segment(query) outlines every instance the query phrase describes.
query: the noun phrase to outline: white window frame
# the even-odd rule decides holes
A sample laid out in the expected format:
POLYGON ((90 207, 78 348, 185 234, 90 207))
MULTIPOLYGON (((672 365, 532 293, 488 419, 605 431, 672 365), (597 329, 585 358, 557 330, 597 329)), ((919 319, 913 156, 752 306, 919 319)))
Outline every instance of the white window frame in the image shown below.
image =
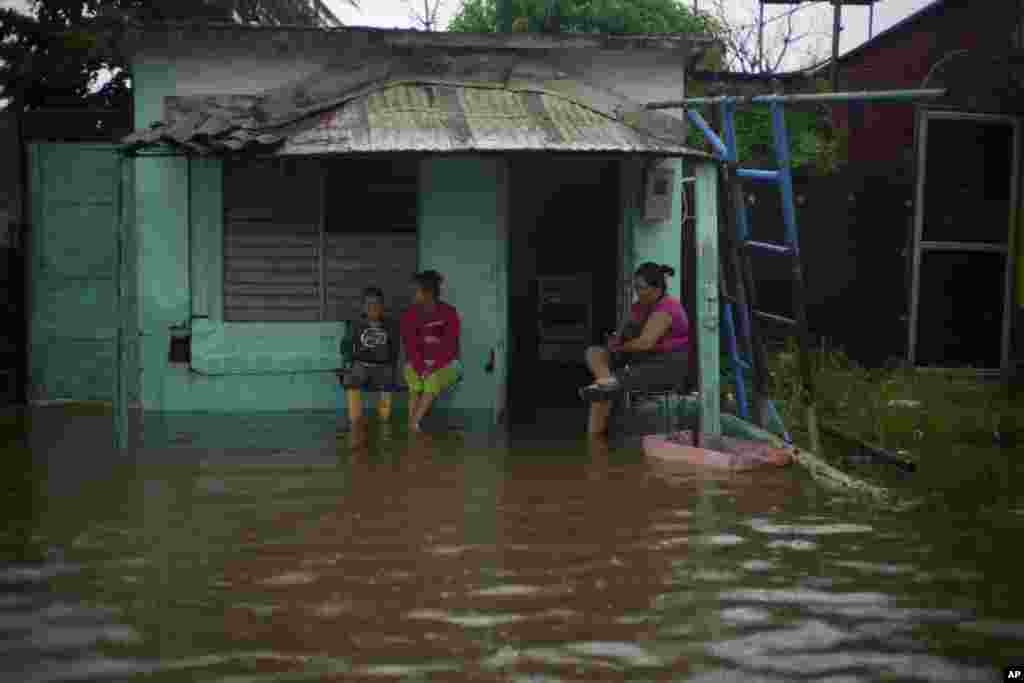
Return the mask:
MULTIPOLYGON (((919 316, 921 264, 925 253, 931 251, 948 251, 1004 254, 1006 261, 1003 314, 1001 325, 1000 368, 977 368, 978 375, 994 375, 1008 371, 1010 364, 1010 342, 1012 318, 1014 310, 1013 294, 1016 275, 1016 227, 1018 210, 1021 145, 1019 120, 1011 116, 938 110, 923 108, 918 113, 918 139, 911 286, 907 356, 909 365, 916 367, 919 316), (1012 130, 1013 145, 1011 166, 1010 211, 1007 218, 1008 238, 1005 244, 989 244, 973 242, 935 241, 923 241, 928 137, 928 123, 932 120, 970 121, 1008 124, 1012 130)), ((930 369, 942 371, 952 369, 939 367, 930 369)))

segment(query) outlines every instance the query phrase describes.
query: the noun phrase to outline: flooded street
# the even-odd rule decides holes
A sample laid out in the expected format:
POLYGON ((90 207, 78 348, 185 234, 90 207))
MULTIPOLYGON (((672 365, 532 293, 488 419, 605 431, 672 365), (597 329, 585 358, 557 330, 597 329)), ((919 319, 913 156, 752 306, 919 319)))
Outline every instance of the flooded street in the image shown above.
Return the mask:
POLYGON ((257 417, 210 445, 164 424, 165 444, 122 456, 109 452, 109 417, 60 418, 51 410, 3 447, 4 564, 0 568, 0 680, 17 682, 70 681, 588 681, 1001 680, 1001 669, 1024 655, 1024 587, 1017 558, 1024 525, 1023 502, 1013 497, 993 509, 990 483, 965 481, 912 511, 897 513, 824 489, 799 468, 732 475, 649 464, 634 441, 593 449, 581 438, 501 437, 469 431, 410 437, 375 427, 369 449, 352 453, 328 415, 292 419, 291 426, 260 429, 257 417))

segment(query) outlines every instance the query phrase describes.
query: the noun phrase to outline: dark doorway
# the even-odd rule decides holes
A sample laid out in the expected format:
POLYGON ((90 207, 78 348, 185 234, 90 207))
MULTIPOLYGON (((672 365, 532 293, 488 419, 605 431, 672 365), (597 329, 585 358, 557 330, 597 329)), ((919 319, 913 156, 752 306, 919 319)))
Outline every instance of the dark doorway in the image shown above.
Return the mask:
POLYGON ((577 389, 592 380, 582 360, 586 345, 597 343, 614 328, 616 321, 616 284, 619 280, 620 166, 617 160, 524 158, 513 160, 511 171, 510 248, 510 296, 509 423, 514 427, 536 426, 561 431, 583 431, 587 407, 578 398, 577 389))

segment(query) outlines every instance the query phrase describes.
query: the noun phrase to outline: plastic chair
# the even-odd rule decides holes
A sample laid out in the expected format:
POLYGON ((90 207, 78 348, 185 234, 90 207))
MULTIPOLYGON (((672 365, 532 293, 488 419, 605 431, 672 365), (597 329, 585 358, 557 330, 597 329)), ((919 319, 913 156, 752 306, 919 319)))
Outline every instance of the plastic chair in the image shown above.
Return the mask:
POLYGON ((675 424, 672 411, 672 399, 680 400, 688 394, 694 392, 697 387, 697 380, 696 369, 697 363, 695 347, 690 345, 688 357, 689 371, 686 377, 679 380, 672 380, 662 385, 649 387, 642 390, 627 391, 623 395, 623 409, 631 422, 636 416, 638 403, 644 398, 657 400, 659 404, 659 411, 663 410, 665 415, 666 434, 671 433, 675 424))
POLYGON ((669 385, 647 389, 641 391, 625 392, 623 399, 625 411, 631 421, 636 417, 638 404, 644 399, 653 399, 659 402, 659 413, 664 410, 665 422, 665 433, 672 433, 674 425, 672 406, 672 399, 680 399, 686 394, 685 387, 681 385, 669 385))

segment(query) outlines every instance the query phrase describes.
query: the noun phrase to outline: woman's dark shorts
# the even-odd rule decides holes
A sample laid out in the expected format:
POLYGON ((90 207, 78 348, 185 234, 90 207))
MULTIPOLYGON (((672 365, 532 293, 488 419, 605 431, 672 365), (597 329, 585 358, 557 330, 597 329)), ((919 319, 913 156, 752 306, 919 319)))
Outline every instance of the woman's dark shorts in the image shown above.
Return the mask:
POLYGON ((392 386, 396 384, 396 372, 393 365, 375 365, 356 361, 351 368, 342 375, 342 385, 347 388, 354 388, 392 386))
POLYGON ((672 388, 682 388, 690 371, 689 351, 672 352, 647 354, 639 357, 635 354, 618 353, 613 355, 612 368, 623 390, 630 392, 641 392, 672 388))

